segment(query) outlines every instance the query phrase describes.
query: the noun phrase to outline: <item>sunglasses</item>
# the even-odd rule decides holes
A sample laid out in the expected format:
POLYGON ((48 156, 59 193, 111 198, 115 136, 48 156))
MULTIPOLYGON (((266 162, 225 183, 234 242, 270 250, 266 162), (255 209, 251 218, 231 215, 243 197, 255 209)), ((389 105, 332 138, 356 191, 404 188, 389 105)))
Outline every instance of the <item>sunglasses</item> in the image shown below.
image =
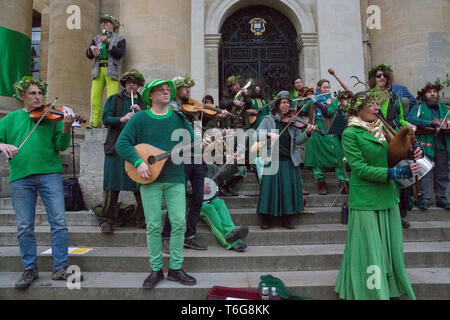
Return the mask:
POLYGON ((382 77, 386 78, 384 74, 378 74, 377 73, 376 78, 382 78, 382 77))

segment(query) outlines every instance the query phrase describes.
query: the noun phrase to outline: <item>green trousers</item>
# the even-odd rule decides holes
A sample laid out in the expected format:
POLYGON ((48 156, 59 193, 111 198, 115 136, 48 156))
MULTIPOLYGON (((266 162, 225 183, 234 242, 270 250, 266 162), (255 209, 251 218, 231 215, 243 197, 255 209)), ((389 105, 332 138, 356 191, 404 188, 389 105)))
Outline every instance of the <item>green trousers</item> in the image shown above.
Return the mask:
POLYGON ((185 187, 184 183, 152 183, 147 185, 141 185, 140 189, 147 228, 146 234, 150 260, 150 266, 153 271, 157 271, 161 270, 163 265, 162 252, 161 225, 162 227, 162 201, 164 200, 167 207, 169 219, 172 227, 170 241, 170 256, 169 265, 170 269, 177 270, 182 267, 183 259, 184 236, 185 232, 186 224, 185 216, 186 212, 185 187))
POLYGON ((106 84, 107 94, 107 98, 119 92, 119 82, 110 78, 111 77, 106 76, 107 72, 107 67, 100 67, 98 75, 92 82, 91 93, 91 107, 90 120, 89 125, 90 125, 96 128, 101 128, 102 114, 102 98, 104 89, 106 84))
POLYGON ((242 240, 238 240, 232 243, 227 242, 225 238, 230 232, 236 228, 232 220, 229 212, 226 206, 225 201, 219 198, 215 198, 209 203, 204 202, 201 208, 200 216, 210 227, 212 232, 216 237, 222 246, 226 249, 231 249, 235 245, 242 240))
MULTIPOLYGON (((350 180, 346 171, 343 167, 335 167, 336 176, 339 181, 344 181, 349 182, 350 180)), ((313 167, 313 173, 314 177, 316 180, 325 179, 325 172, 323 168, 321 167, 313 167)))

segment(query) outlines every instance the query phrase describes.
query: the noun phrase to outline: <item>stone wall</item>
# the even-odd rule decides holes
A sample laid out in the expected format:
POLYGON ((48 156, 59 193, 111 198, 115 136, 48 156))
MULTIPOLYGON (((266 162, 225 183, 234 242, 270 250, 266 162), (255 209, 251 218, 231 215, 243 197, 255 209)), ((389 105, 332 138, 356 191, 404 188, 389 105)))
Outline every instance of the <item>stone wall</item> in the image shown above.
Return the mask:
MULTIPOLYGON (((428 81, 434 82, 438 76, 443 81, 446 73, 450 73, 450 0, 369 0, 368 5, 378 5, 381 9, 381 30, 369 30, 371 46, 372 64, 375 65, 383 63, 392 65, 394 70, 395 82, 407 86, 414 95, 428 81)), ((445 92, 447 97, 450 96, 450 87, 445 92)))
MULTIPOLYGON (((102 203, 103 195, 104 154, 103 144, 106 138, 107 129, 90 129, 85 131, 85 140, 80 143, 80 169, 79 180, 85 202, 88 208, 91 209, 95 206, 102 203)), ((120 192, 119 201, 130 204, 135 204, 134 196, 132 192, 120 192)))

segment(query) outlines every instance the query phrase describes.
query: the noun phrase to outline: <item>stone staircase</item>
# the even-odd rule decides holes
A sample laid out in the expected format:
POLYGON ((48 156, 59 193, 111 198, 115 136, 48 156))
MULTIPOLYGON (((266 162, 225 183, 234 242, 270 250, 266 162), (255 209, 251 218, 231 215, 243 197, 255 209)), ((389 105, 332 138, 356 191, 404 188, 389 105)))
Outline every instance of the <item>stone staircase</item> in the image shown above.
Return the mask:
MULTIPOLYGON (((161 281, 154 290, 142 290, 142 283, 149 273, 149 261, 145 230, 128 227, 118 228, 111 236, 101 235, 95 214, 87 211, 67 213, 69 229, 69 246, 94 249, 84 255, 69 255, 69 264, 79 266, 85 278, 80 290, 69 290, 65 283, 51 280, 52 257, 40 253, 50 248, 50 234, 46 214, 40 201, 37 208, 35 232, 38 244, 38 263, 40 278, 25 292, 15 290, 14 285, 23 269, 16 237, 15 217, 10 198, 0 198, 0 299, 205 299, 208 291, 213 285, 257 289, 261 275, 270 274, 281 279, 293 294, 316 299, 337 299, 334 288, 345 245, 346 226, 341 224, 340 207, 346 196, 336 194, 338 190, 334 173, 327 173, 330 195, 319 196, 310 171, 302 170, 305 188, 312 193, 308 197, 308 212, 295 217, 296 229, 289 230, 276 226, 268 230, 261 230, 256 212, 258 185, 254 175, 249 175, 240 185, 240 197, 225 198, 235 225, 249 225, 250 233, 244 241, 249 245, 245 253, 223 250, 205 223, 199 222, 197 239, 209 245, 207 251, 184 250, 184 269, 197 279, 197 286, 187 287, 167 280, 161 281)), ((411 229, 403 229, 405 260, 409 276, 418 299, 450 299, 450 211, 431 207, 426 213, 415 209, 407 216, 411 224, 411 229)), ((163 254, 165 272, 168 267, 169 255, 163 254)))

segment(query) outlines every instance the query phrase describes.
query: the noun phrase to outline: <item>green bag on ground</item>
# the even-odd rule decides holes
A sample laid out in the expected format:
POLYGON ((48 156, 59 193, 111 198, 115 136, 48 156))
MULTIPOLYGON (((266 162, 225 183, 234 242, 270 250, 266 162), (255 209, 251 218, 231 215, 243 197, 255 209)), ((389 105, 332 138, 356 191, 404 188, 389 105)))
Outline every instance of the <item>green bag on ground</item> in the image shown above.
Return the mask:
POLYGON ((260 277, 261 281, 260 281, 258 289, 261 291, 263 282, 270 290, 270 288, 275 287, 277 291, 277 294, 280 296, 281 300, 312 300, 312 298, 297 296, 291 295, 291 294, 285 286, 283 282, 279 279, 270 275, 265 275, 260 277))

